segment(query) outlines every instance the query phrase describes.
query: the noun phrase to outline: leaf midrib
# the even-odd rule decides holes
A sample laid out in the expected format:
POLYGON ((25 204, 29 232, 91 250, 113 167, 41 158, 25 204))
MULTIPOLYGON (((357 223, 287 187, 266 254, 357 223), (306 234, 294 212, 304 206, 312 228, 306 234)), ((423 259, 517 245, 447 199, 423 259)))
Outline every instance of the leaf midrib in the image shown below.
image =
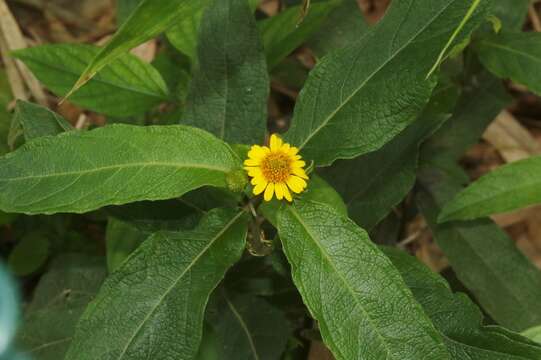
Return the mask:
POLYGON ((338 270, 336 266, 332 260, 329 255, 322 246, 316 239, 317 239, 308 226, 303 220, 300 216, 297 211, 293 206, 289 206, 289 209, 305 230, 314 243, 318 248, 331 267, 334 272, 338 277, 345 285, 347 290, 352 296, 354 300, 358 306, 365 315, 372 327, 375 331, 377 335, 380 339, 387 353, 386 359, 395 357, 392 354, 390 349, 384 336, 380 332, 379 328, 373 324, 374 322, 370 315, 365 309, 363 305, 358 298, 357 294, 341 273, 338 270))
POLYGON ((144 325, 163 302, 169 294, 177 285, 181 279, 185 276, 187 272, 191 270, 199 260, 214 244, 244 213, 244 211, 239 211, 239 213, 232 218, 209 242, 202 250, 186 267, 159 299, 155 305, 148 313, 130 337, 128 341, 122 351, 117 358, 117 360, 122 359, 129 347, 143 327, 144 325))
MULTIPOLYGON (((467 241, 467 235, 463 235, 464 231, 467 231, 471 229, 465 229, 465 230, 461 227, 454 227, 449 230, 458 235, 468 249, 470 249, 470 253, 474 255, 479 261, 483 268, 487 269, 487 272, 494 276, 497 282, 501 284, 501 288, 506 290, 508 293, 508 297, 512 298, 519 304, 526 307, 522 300, 516 294, 514 290, 508 287, 508 282, 501 280, 499 273, 491 266, 487 263, 485 258, 478 253, 477 248, 473 247, 469 241, 467 241)), ((428 196, 429 200, 434 202, 436 205, 435 199, 428 190, 425 190, 428 196)), ((441 228, 441 225, 434 223, 436 229, 441 228)), ((425 210, 422 214, 426 214, 428 210, 425 206, 425 210)), ((438 237, 439 236, 435 236, 437 241, 438 237)), ((495 226, 493 223, 490 225, 495 226)))
POLYGON ((299 149, 303 149, 306 145, 321 129, 325 127, 332 118, 367 84, 374 77, 385 67, 393 60, 408 46, 430 26, 438 18, 453 4, 458 0, 452 0, 439 12, 431 19, 401 47, 381 65, 377 68, 362 82, 360 86, 355 89, 339 106, 328 115, 324 120, 304 141, 300 146, 299 144, 299 149))
POLYGON ((514 48, 500 44, 495 43, 485 40, 480 43, 487 46, 487 47, 491 47, 519 55, 532 60, 533 61, 539 63, 541 63, 541 59, 534 56, 530 54, 514 48))
POLYGON ((232 168, 225 168, 216 166, 195 164, 182 164, 166 162, 135 162, 133 163, 121 164, 108 166, 104 166, 86 170, 76 171, 70 171, 60 172, 43 175, 36 175, 8 178, 4 179, 0 178, 0 182, 8 182, 19 181, 57 177, 68 176, 77 176, 96 173, 103 171, 114 170, 119 170, 132 168, 153 166, 158 167, 169 167, 177 169, 187 168, 204 169, 229 173, 232 168))
MULTIPOLYGON (((167 96, 161 93, 151 92, 147 92, 140 88, 135 88, 107 81, 99 77, 94 76, 88 81, 99 83, 115 88, 152 97, 162 100, 167 100, 167 96)), ((80 75, 67 68, 60 68, 50 64, 50 63, 38 60, 40 58, 31 57, 23 55, 17 55, 22 60, 24 57, 27 61, 31 61, 41 65, 59 72, 68 74, 76 78, 80 75)), ((116 59, 119 61, 121 59, 116 59)))
MULTIPOLYGON (((534 179, 533 183, 526 184, 509 189, 497 192, 496 194, 489 196, 482 197, 477 200, 466 204, 445 215, 441 220, 472 220, 480 217, 487 216, 491 215, 491 213, 487 214, 483 212, 479 215, 469 215, 465 218, 454 218, 458 215, 460 216, 464 211, 469 212, 474 208, 474 209, 480 204, 493 201, 496 199, 504 197, 504 199, 515 193, 520 193, 529 192, 528 190, 532 188, 536 189, 541 186, 541 182, 534 179)), ((534 201, 525 206, 529 206, 538 203, 538 201, 534 201)), ((500 213, 512 210, 513 209, 507 209, 509 210, 498 211, 495 213, 500 213)))
POLYGON ((232 303, 226 295, 225 299, 228 306, 238 321, 241 327, 246 335, 247 338, 250 346, 250 348, 254 356, 255 360, 259 360, 260 359, 255 346, 253 339, 245 322, 240 314, 236 309, 232 303))

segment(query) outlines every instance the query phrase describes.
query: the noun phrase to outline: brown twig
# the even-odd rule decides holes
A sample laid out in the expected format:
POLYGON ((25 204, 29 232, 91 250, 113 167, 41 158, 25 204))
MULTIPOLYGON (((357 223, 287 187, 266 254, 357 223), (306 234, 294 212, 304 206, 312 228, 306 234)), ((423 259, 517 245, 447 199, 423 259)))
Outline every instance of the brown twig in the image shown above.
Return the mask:
POLYGON ((533 28, 536 32, 541 32, 541 20, 537 11, 535 7, 534 3, 531 3, 529 7, 529 17, 532 24, 533 28))

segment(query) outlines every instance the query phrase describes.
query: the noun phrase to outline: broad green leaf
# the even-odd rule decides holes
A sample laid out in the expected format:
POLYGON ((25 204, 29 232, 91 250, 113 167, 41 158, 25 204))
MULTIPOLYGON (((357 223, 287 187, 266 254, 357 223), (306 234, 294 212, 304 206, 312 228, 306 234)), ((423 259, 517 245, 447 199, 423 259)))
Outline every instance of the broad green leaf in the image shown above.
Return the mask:
POLYGON ((348 159, 377 150, 399 133, 417 117, 427 102, 436 83, 434 77, 426 77, 453 44, 459 43, 484 19, 490 1, 449 0, 393 1, 385 17, 356 43, 329 54, 313 69, 297 103, 291 127, 285 137, 291 144, 299 147, 306 158, 316 161, 317 166, 329 165, 338 158, 348 159))
POLYGON ((0 210, 7 212, 23 212, 29 214, 67 212, 83 213, 109 205, 118 205, 136 201, 165 199, 178 197, 189 191, 205 185, 227 187, 227 174, 240 168, 240 161, 228 145, 202 130, 178 125, 141 127, 125 125, 113 125, 86 132, 62 134, 56 137, 38 138, 0 159, 0 210))
POLYGON ((467 220, 505 212, 541 203, 541 156, 536 156, 502 166, 480 178, 455 196, 443 209, 438 219, 441 222, 453 220, 467 220))
POLYGON ((319 58, 331 51, 339 49, 352 44, 370 28, 361 11, 357 0, 340 0, 340 4, 330 12, 323 23, 319 26, 319 30, 311 37, 308 43, 310 47, 319 58))
POLYGON ((0 297, 0 357, 7 353, 15 336, 19 319, 19 302, 18 293, 14 283, 4 266, 0 262, 0 294, 2 294, 0 297))
POLYGON ((217 338, 209 324, 205 323, 204 325, 203 334, 201 341, 200 347, 197 354, 194 359, 197 360, 218 360, 220 351, 217 338))
POLYGON ((126 359, 135 360, 148 358, 151 353, 153 359, 191 359, 196 355, 201 337, 205 307, 210 294, 230 266, 239 259, 245 246, 247 218, 244 212, 218 209, 209 213, 195 230, 184 232, 159 232, 148 239, 106 280, 97 297, 88 307, 78 325, 74 339, 65 360, 126 359))
POLYGON ((51 268, 41 279, 34 293, 34 297, 26 312, 24 321, 18 336, 18 341, 21 347, 35 360, 56 360, 63 359, 74 334, 77 322, 88 304, 95 296, 106 275, 105 261, 103 257, 89 257, 85 255, 70 254, 59 257, 53 261, 51 268))
POLYGON ((478 142, 486 128, 505 107, 511 102, 511 98, 507 93, 500 80, 485 72, 481 72, 468 79, 450 119, 428 140, 424 143, 421 149, 420 162, 440 166, 447 163, 454 163, 472 146, 478 142))
MULTIPOLYGON (((187 96, 189 85, 192 79, 191 68, 188 59, 170 46, 165 45, 163 50, 158 53, 152 63, 152 66, 158 70, 165 81, 168 87, 171 91, 172 95, 177 102, 177 111, 182 111, 187 96)), ((181 117, 180 115, 170 121, 170 123, 177 123, 181 117)), ((156 124, 168 124, 161 119, 160 118, 156 124)), ((157 115, 164 118, 168 115, 167 113, 163 114, 158 113, 157 115)), ((175 113, 172 109, 171 113, 175 113)))
POLYGON ((69 96, 79 89, 106 66, 131 49, 155 37, 169 28, 182 19, 192 14, 199 9, 207 4, 209 0, 190 1, 192 0, 142 0, 108 43, 95 54, 86 65, 80 76, 66 96, 69 96))
POLYGON ((182 123, 202 128, 229 142, 250 144, 263 142, 266 130, 267 114, 267 100, 270 88, 264 53, 255 22, 246 0, 214 0, 204 13, 199 34, 198 61, 188 97, 182 123))
POLYGON ((172 26, 166 33, 167 38, 175 48, 185 55, 194 63, 196 63, 197 55, 197 48, 198 34, 201 21, 205 8, 201 7, 172 26))
POLYGON ((431 319, 438 330, 442 335, 453 360, 473 359, 478 360, 530 360, 541 359, 541 346, 537 346, 526 339, 496 326, 483 326, 484 317, 481 311, 465 294, 452 292, 448 284, 444 279, 413 257, 402 251, 392 248, 383 248, 384 253, 388 256, 399 271, 418 302, 422 305, 425 312, 431 319))
POLYGON ((11 271, 18 276, 23 276, 30 275, 44 265, 48 258, 49 254, 50 243, 46 236, 38 232, 34 232, 26 235, 18 242, 11 252, 8 259, 8 264, 11 271))
POLYGON ((527 33, 525 32, 503 32, 484 37, 475 43, 475 49, 478 54, 481 61, 485 67, 497 76, 502 78, 509 79, 526 86, 536 94, 541 95, 541 34, 534 32, 527 33))
POLYGON ((328 206, 310 202, 297 201, 291 206, 284 206, 278 214, 278 229, 285 253, 292 267, 293 279, 313 317, 318 321, 323 339, 338 360, 361 359, 436 359, 441 360, 450 359, 441 338, 407 288, 398 272, 387 258, 369 239, 367 233, 351 221, 328 206))
MULTIPOLYGON (((320 172, 324 178, 338 190, 346 202, 351 219, 364 229, 370 230, 386 216, 407 194, 412 188, 415 183, 420 144, 443 124, 450 117, 447 115, 437 114, 431 111, 427 111, 409 127, 379 150, 351 160, 339 160, 330 167, 321 169, 320 172)), ((444 91, 445 96, 452 94, 444 91)))
POLYGON ((206 320, 210 325, 217 350, 215 359, 220 360, 242 359, 247 360, 268 360, 279 359, 284 351, 288 339, 291 335, 291 328, 284 314, 278 309, 259 297, 251 295, 229 294, 218 290, 212 297, 206 312, 206 320))
POLYGON ((150 236, 150 233, 142 231, 135 226, 127 222, 111 217, 108 220, 105 237, 106 246, 107 264, 108 271, 111 273, 115 271, 124 261, 144 240, 150 236))
POLYGON ((504 31, 506 30, 519 31, 521 30, 525 22, 526 17, 528 12, 528 7, 530 4, 530 0, 499 0, 494 2, 493 7, 493 11, 494 15, 502 21, 504 31))
MULTIPOLYGON (((156 69, 131 54, 125 54, 106 67, 83 88, 75 94, 71 96, 70 101, 85 108, 109 115, 116 116, 127 116, 142 113, 156 105, 168 99, 169 93, 164 81, 156 69)), ((24 62, 32 71, 40 81, 58 96, 64 96, 88 63, 99 51, 98 47, 81 44, 57 44, 55 45, 46 45, 15 51, 13 55, 24 62)))
POLYGON ((332 10, 339 4, 339 0, 329 0, 312 4, 306 17, 300 22, 300 6, 291 7, 267 19, 263 20, 258 23, 267 57, 268 69, 272 69, 287 56, 302 44, 319 29, 321 25, 332 10))
POLYGON ((184 229, 190 229, 196 226, 202 215, 206 212, 185 201, 182 199, 174 199, 159 201, 144 201, 132 203, 121 206, 111 206, 106 208, 107 212, 112 216, 123 222, 128 223, 143 232, 152 233, 162 230, 167 230, 174 231, 184 229))
POLYGON ((11 115, 8 111, 8 106, 12 100, 11 88, 8 80, 6 72, 0 67, 0 156, 6 153, 10 150, 8 144, 8 136, 10 128, 11 120, 11 115))
POLYGON ((142 0, 116 0, 117 16, 117 24, 120 25, 124 23, 129 17, 131 14, 137 7, 142 0))
POLYGON ((519 251, 514 243, 503 230, 488 219, 465 222, 451 222, 438 225, 437 218, 442 208, 462 187, 441 170, 425 168, 420 175, 422 190, 417 196, 417 203, 429 226, 433 233, 436 242, 446 255, 459 280, 471 291, 485 311, 500 324, 515 331, 521 331, 541 322, 541 272, 519 251))
MULTIPOLYGON (((338 213, 344 216, 347 216, 347 208, 340 194, 322 178, 314 173, 308 181, 308 188, 298 197, 304 201, 311 201, 328 205, 334 209, 338 213)), ((274 199, 269 202, 264 202, 260 205, 259 209, 268 221, 276 227, 277 225, 277 214, 279 209, 285 202, 274 199)))
POLYGON ((541 344, 541 326, 538 326, 531 328, 523 332, 522 331, 522 335, 540 344, 541 344))
MULTIPOLYGON (((57 135, 63 132, 73 130, 73 127, 64 118, 52 111, 42 106, 21 100, 18 100, 16 104, 15 113, 13 119, 11 132, 21 133, 27 141, 44 136, 52 136, 57 135)), ((18 136, 14 133, 12 136, 12 141, 18 136)))
MULTIPOLYGON (((192 63, 196 63, 198 40, 198 34, 204 10, 204 7, 200 7, 190 15, 185 17, 179 21, 168 30, 166 34, 168 39, 175 48, 187 56, 192 60, 192 63)), ((246 0, 252 11, 255 11, 260 1, 261 0, 246 0)))

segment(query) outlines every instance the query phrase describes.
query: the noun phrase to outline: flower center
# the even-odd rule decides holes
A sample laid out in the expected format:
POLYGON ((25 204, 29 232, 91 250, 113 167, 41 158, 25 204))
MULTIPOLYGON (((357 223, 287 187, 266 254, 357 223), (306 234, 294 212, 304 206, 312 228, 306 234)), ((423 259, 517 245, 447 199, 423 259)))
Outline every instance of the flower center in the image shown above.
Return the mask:
POLYGON ((261 169, 266 180, 273 183, 285 182, 289 176, 291 171, 290 166, 291 160, 287 154, 280 152, 276 152, 268 155, 262 160, 261 165, 261 169))

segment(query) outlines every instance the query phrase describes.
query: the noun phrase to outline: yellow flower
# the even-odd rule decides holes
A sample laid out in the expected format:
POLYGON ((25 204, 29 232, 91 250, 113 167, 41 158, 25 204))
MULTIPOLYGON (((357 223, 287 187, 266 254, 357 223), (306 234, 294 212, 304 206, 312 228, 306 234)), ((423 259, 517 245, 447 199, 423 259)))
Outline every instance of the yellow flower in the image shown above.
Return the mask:
POLYGON ((270 139, 270 147, 264 146, 253 145, 248 153, 248 158, 244 162, 245 168, 248 174, 252 178, 251 183, 254 185, 253 194, 258 195, 264 192, 264 197, 265 201, 270 201, 275 193, 277 200, 285 199, 292 201, 290 190, 298 194, 305 190, 307 186, 305 179, 309 179, 304 169, 305 163, 298 154, 299 149, 283 142, 277 135, 273 134, 270 139))

